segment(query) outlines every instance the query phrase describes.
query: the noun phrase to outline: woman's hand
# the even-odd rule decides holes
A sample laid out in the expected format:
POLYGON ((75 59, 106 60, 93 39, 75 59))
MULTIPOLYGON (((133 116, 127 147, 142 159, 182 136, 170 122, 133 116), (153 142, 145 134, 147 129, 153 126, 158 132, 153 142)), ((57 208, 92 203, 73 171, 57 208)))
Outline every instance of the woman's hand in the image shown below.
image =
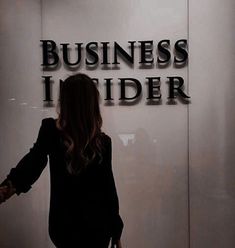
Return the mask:
POLYGON ((13 183, 9 180, 8 180, 6 185, 0 186, 0 204, 4 202, 8 199, 14 194, 15 194, 16 190, 12 184, 13 183))
POLYGON ((122 240, 119 240, 112 242, 111 248, 122 248, 121 241, 122 240))
POLYGON ((6 200, 6 197, 5 197, 7 193, 8 187, 9 186, 1 186, 0 189, 0 204, 6 200))
POLYGON ((116 247, 118 248, 122 248, 121 241, 119 240, 117 240, 116 247))

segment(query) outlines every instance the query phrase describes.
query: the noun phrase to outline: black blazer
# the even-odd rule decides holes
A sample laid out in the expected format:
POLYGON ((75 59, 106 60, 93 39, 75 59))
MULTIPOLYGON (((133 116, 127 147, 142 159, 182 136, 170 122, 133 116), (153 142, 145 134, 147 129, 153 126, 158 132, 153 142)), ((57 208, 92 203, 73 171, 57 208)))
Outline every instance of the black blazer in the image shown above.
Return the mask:
POLYGON ((17 195, 29 191, 32 185, 39 177, 47 164, 49 155, 50 175, 50 189, 49 232, 50 237, 54 244, 58 247, 65 245, 69 241, 74 240, 81 235, 85 235, 87 231, 92 235, 107 235, 111 237, 115 240, 120 239, 124 224, 119 214, 119 203, 112 170, 112 151, 111 138, 102 132, 105 149, 103 156, 103 160, 99 165, 97 157, 92 163, 80 176, 73 176, 68 173, 65 167, 65 147, 62 142, 60 132, 56 127, 54 118, 46 118, 42 120, 37 140, 29 151, 10 172, 3 184, 9 179, 15 187, 17 195))

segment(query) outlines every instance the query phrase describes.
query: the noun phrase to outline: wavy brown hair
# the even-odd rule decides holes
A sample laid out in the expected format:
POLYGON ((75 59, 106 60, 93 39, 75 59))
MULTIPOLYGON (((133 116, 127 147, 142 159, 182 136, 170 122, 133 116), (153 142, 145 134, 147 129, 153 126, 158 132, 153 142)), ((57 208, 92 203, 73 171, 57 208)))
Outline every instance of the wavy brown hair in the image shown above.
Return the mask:
POLYGON ((69 77, 64 81, 61 81, 60 88, 60 94, 57 109, 59 115, 56 122, 57 128, 61 131, 64 145, 66 146, 65 158, 68 172, 73 175, 77 175, 91 163, 98 156, 100 163, 102 160, 102 148, 103 150, 101 139, 103 134, 101 130, 102 123, 102 119, 99 106, 99 92, 93 80, 85 74, 80 73, 69 77))

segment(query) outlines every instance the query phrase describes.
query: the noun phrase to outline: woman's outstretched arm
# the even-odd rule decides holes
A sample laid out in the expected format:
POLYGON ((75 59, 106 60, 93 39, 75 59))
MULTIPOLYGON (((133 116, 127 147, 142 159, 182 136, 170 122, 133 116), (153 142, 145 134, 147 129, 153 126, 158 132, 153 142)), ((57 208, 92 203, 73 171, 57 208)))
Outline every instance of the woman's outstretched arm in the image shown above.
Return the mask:
POLYGON ((38 135, 37 139, 33 146, 30 150, 18 163, 16 167, 12 168, 6 178, 0 186, 0 204, 2 200, 5 200, 12 196, 15 192, 18 195, 22 193, 25 193, 30 190, 32 184, 38 179, 46 165, 48 160, 47 156, 49 149, 49 130, 48 126, 49 118, 47 118, 42 120, 41 126, 38 135))

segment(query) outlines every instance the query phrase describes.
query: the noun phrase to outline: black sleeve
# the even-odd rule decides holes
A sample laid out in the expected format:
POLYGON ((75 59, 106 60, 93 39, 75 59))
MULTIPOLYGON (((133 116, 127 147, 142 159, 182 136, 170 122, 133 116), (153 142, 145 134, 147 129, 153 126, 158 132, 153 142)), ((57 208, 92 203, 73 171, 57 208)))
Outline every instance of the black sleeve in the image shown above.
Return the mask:
POLYGON ((119 240, 121 236, 124 225, 124 224, 119 214, 119 202, 116 188, 112 169, 112 144, 111 139, 112 138, 108 137, 107 148, 107 183, 108 183, 107 187, 108 197, 109 207, 111 222, 111 227, 112 239, 115 240, 119 240))
POLYGON ((25 193, 31 189, 31 185, 38 179, 46 165, 48 160, 47 156, 49 151, 48 132, 48 121, 49 117, 42 120, 42 121, 38 136, 36 141, 30 150, 18 163, 15 167, 11 169, 7 177, 2 184, 3 186, 7 180, 11 180, 12 184, 16 189, 16 194, 25 193))

